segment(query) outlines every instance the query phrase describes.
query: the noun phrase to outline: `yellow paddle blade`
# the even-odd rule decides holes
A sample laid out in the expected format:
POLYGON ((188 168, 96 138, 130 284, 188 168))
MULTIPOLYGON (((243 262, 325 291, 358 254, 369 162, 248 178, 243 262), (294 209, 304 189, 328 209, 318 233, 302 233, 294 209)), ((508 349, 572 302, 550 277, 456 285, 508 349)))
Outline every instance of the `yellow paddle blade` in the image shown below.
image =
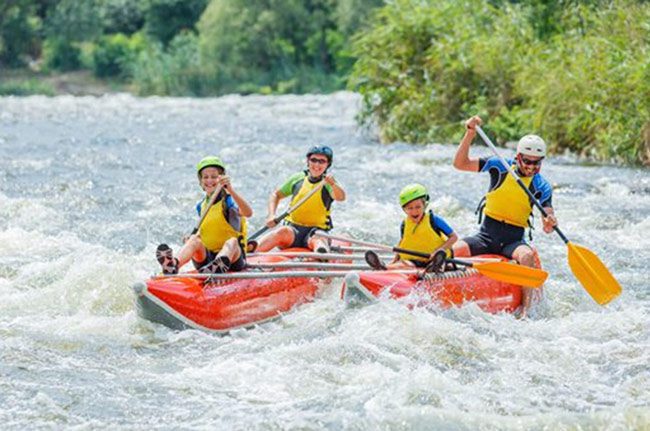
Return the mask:
POLYGON ((573 273, 593 299, 600 305, 605 305, 621 294, 622 289, 620 285, 598 257, 588 249, 582 246, 568 242, 568 259, 569 265, 573 273))
POLYGON ((485 276, 496 280, 514 284, 527 287, 536 288, 541 287, 548 276, 546 271, 539 269, 512 263, 504 262, 487 262, 483 263, 475 262, 472 267, 485 276))

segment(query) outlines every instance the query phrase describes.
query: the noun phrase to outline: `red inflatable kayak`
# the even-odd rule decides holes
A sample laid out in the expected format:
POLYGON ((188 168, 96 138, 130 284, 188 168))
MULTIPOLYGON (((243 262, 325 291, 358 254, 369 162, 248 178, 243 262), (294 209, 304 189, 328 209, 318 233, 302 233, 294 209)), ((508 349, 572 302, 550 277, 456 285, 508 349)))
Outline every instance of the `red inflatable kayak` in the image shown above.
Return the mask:
MULTIPOLYGON (((136 283, 133 287, 135 293, 138 313, 142 318, 176 329, 194 328, 219 333, 226 333, 233 329, 252 326, 276 318, 301 304, 312 301, 329 279, 321 276, 310 276, 311 271, 294 272, 285 276, 282 270, 271 272, 256 270, 248 270, 238 273, 222 274, 218 277, 248 277, 241 279, 223 279, 207 281, 195 272, 173 276, 155 276, 145 282, 136 283)), ((288 262, 294 262, 291 257, 279 256, 270 253, 266 256, 255 256, 248 259, 248 265, 288 262)), ((317 257, 318 255, 305 249, 289 249, 284 252, 308 253, 317 257)), ((347 273, 332 273, 340 276, 347 273)), ((322 271, 313 274, 322 275, 322 271)))
MULTIPOLYGON (((394 271, 372 271, 347 274, 342 289, 342 297, 348 305, 354 305, 366 302, 375 301, 378 297, 401 298, 411 295, 417 295, 418 305, 437 305, 443 308, 454 306, 460 306, 468 302, 474 302, 483 310, 490 313, 513 312, 521 305, 522 297, 522 290, 521 286, 494 280, 483 275, 471 268, 463 268, 453 271, 447 271, 441 274, 426 274, 421 280, 417 274, 407 274, 394 271)), ((494 255, 476 256, 486 258, 507 259, 494 255)))

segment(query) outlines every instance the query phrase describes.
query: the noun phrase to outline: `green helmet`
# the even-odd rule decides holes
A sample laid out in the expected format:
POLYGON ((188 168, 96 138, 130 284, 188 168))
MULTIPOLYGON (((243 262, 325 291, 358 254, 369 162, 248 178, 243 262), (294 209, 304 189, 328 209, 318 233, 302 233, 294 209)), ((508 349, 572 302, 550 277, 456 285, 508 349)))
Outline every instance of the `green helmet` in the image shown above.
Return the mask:
POLYGON ((197 174, 200 175, 202 170, 207 167, 217 167, 221 168, 225 172, 226 168, 224 164, 219 157, 213 156, 207 156, 202 159, 196 166, 197 174))
POLYGON ((417 183, 413 183, 406 186, 402 189, 399 195, 399 201, 401 206, 403 207, 412 201, 420 198, 424 198, 426 204, 429 202, 429 196, 427 190, 423 185, 417 183))

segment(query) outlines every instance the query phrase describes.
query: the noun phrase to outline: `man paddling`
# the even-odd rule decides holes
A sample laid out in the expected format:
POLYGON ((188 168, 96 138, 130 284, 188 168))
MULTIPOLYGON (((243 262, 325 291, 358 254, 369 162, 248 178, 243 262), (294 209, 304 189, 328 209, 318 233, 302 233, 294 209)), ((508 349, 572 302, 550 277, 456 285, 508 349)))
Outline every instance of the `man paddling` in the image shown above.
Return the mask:
POLYGON ((284 184, 270 194, 268 205, 268 214, 266 224, 269 228, 276 226, 275 214, 280 200, 292 195, 291 205, 295 204, 308 195, 313 189, 321 186, 321 180, 325 183, 320 192, 313 194, 301 205, 288 215, 284 225, 261 237, 255 250, 260 252, 270 250, 276 246, 282 249, 292 247, 302 247, 321 252, 329 252, 329 247, 325 239, 311 236, 315 230, 329 231, 332 227, 330 209, 333 201, 344 201, 346 197, 345 191, 327 171, 333 162, 333 150, 327 146, 313 146, 306 154, 307 170, 295 174, 288 178, 284 184))
MULTIPOLYGON (((478 233, 460 240, 453 246, 454 256, 463 257, 489 253, 502 255, 515 260, 520 264, 532 267, 536 266, 534 250, 524 239, 525 230, 529 225, 529 219, 532 213, 533 204, 497 157, 477 158, 469 157, 469 148, 476 135, 476 126, 482 123, 480 116, 473 116, 465 122, 466 132, 459 145, 453 163, 454 167, 462 171, 475 172, 488 172, 490 176, 490 187, 479 208, 484 217, 478 233)), ((526 135, 519 140, 514 160, 506 160, 516 171, 524 183, 540 202, 548 215, 542 219, 544 232, 550 233, 557 224, 552 205, 552 186, 540 173, 542 163, 546 155, 546 143, 537 135, 526 135)), ((523 288, 521 317, 525 317, 530 306, 533 293, 533 289, 523 288)))

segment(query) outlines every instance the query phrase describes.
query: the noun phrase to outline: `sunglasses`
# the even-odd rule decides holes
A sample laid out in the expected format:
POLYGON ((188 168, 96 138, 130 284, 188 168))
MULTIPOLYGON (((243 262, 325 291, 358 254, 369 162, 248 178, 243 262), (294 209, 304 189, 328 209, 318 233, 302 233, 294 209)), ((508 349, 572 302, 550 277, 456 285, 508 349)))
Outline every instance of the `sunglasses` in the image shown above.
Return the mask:
POLYGON ((328 160, 327 159, 315 158, 309 158, 309 162, 317 164, 327 164, 328 162, 328 160))
POLYGON ((543 158, 536 160, 531 160, 526 158, 522 156, 520 159, 521 162, 526 165, 531 165, 535 166, 540 165, 543 160, 543 158))

